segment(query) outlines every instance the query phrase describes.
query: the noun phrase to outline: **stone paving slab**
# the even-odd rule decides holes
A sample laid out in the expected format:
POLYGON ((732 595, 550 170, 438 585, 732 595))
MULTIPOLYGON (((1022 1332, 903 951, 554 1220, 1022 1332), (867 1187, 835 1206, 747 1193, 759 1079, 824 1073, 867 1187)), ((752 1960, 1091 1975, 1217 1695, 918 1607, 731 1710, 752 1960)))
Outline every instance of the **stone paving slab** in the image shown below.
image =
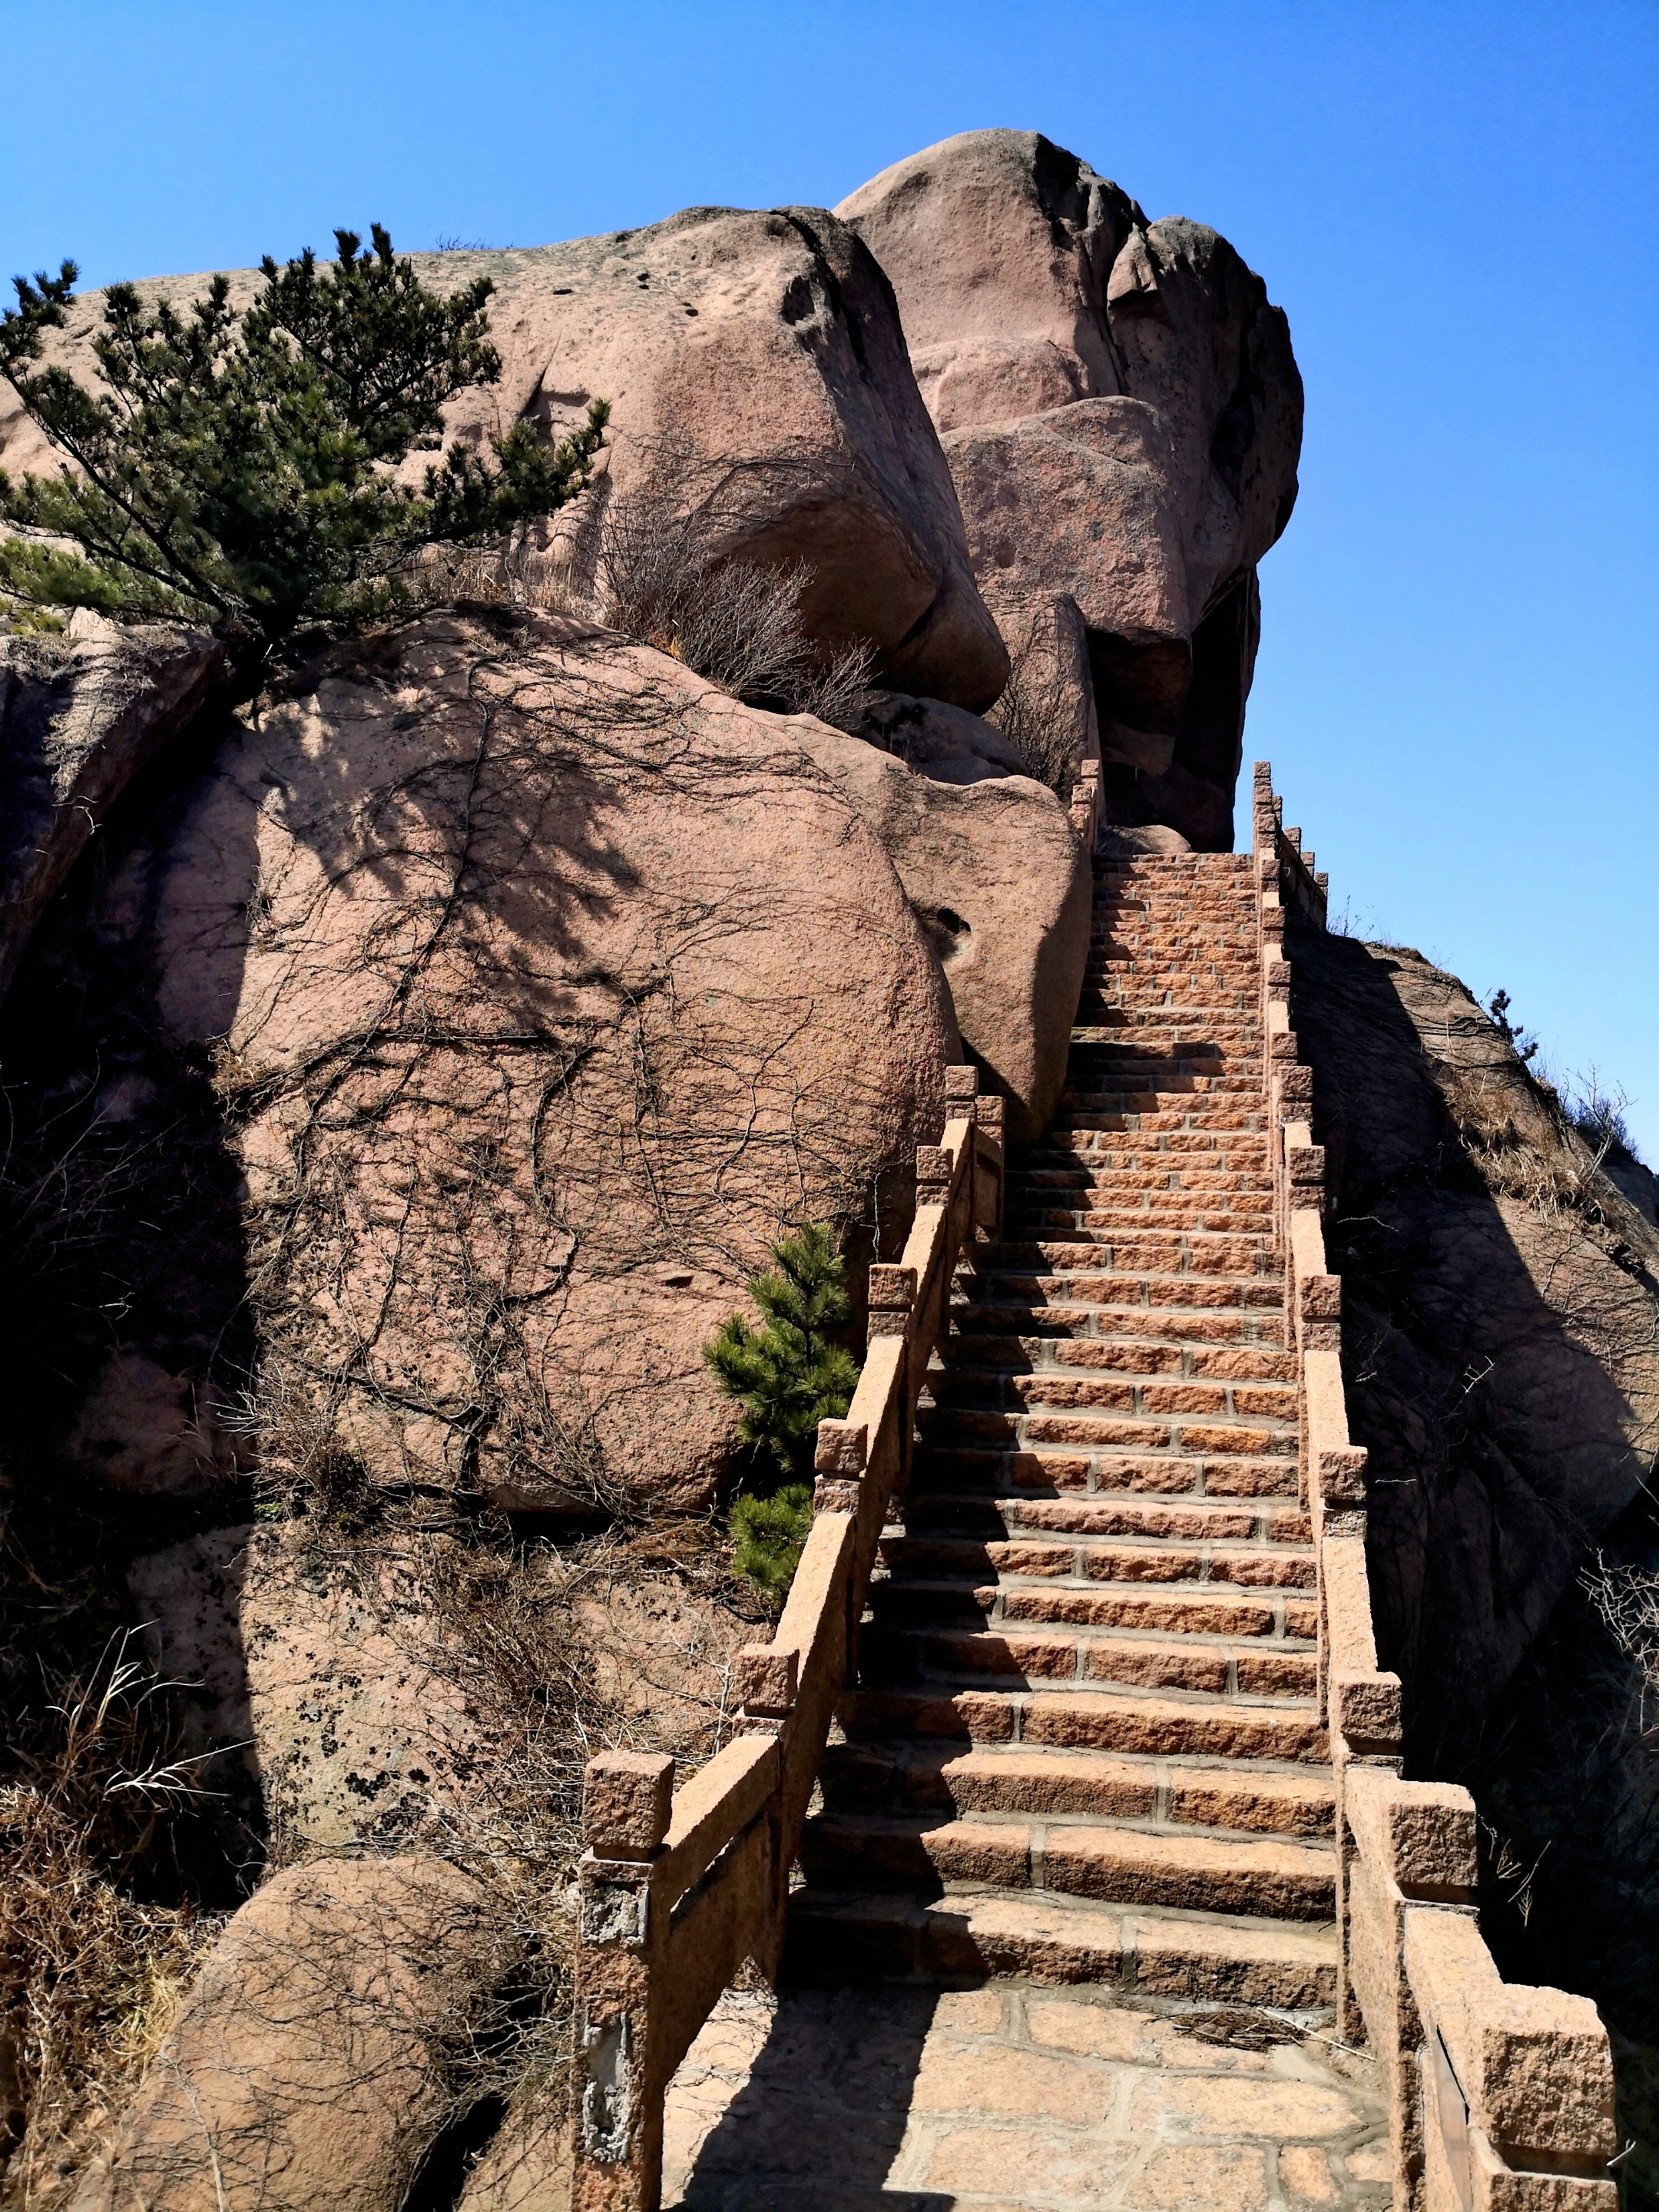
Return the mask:
POLYGON ((1262 2051, 1205 2040, 1181 2027, 1206 2017, 1206 2008, 1007 1979, 964 1991, 891 1985, 856 1990, 729 1991, 681 2065, 667 2098, 665 2205, 692 2212, 1314 2212, 1314 2208, 1382 2208, 1389 2202, 1386 2100, 1376 2069, 1312 2029, 1262 2051))

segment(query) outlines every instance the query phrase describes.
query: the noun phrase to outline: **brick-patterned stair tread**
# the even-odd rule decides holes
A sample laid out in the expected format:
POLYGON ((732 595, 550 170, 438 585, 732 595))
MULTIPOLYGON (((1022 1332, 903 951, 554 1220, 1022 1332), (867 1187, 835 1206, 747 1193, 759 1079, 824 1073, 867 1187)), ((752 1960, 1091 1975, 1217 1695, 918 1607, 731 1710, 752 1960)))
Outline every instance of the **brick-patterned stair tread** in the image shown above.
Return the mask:
POLYGON ((1184 1765, 1154 1755, 1134 1757, 1024 1746, 979 1746, 849 1741, 830 1747, 823 1772, 824 1799, 832 1812, 944 1809, 957 1813, 1040 1814, 1048 1818, 1085 1817, 1110 1821, 1328 1839, 1334 1833, 1334 1796, 1331 1780, 1316 1768, 1231 1759, 1184 1765))
POLYGON ((995 1582, 912 1578, 878 1585, 873 1592, 875 1620, 890 1626, 915 1626, 927 1623, 994 1623, 1024 1630, 1051 1624, 1170 1633, 1191 1638, 1268 1638, 1310 1648, 1316 1631, 1313 1598, 1262 1588, 1240 1588, 1224 1581, 1181 1582, 1118 1580, 1079 1582, 1067 1578, 1035 1577, 1028 1581, 1006 1573, 995 1582))
POLYGON ((798 1980, 832 1982, 896 1978, 975 1981, 989 1974, 1020 1975, 1049 1984, 1095 1982, 1122 1984, 1140 1993, 1301 2009, 1328 2006, 1334 1997, 1337 1956, 1335 1930, 1259 1917, 1110 1909, 1090 1901, 991 1889, 933 1900, 906 1894, 817 1895, 809 1889, 793 1899, 787 1968, 798 1980))
POLYGON ((1022 1973, 1048 1980, 1106 1978, 1168 1994, 1300 2007, 1329 2002, 1334 1983, 1333 1803, 1328 1737, 1318 1717, 1315 1554, 1298 1494, 1296 1364, 1285 1346, 1284 1260, 1275 1248, 1252 878, 1248 858, 1152 855, 1097 872, 1095 932, 1060 1113, 1043 1140, 1008 1163, 1003 1240, 967 1255, 952 1285, 951 1329, 929 1378, 903 1519, 884 1532, 854 1691, 801 1850, 806 1884, 792 1904, 791 1961, 807 1976, 1022 1973))
POLYGON ((824 1888, 864 1890, 964 1887, 1045 1891, 1112 1904, 1165 1906, 1223 1913, 1261 1913, 1278 1919, 1327 1922, 1334 1915, 1334 1857, 1329 1848, 1292 1839, 1189 1835, 1108 1826, 1088 1820, 1031 1822, 1013 1818, 942 1820, 925 1815, 829 1814, 812 1823, 803 1857, 808 1878, 824 1888))
POLYGON ((1103 1682, 1054 1689, 1010 1690, 987 1682, 970 1688, 930 1684, 905 1688, 860 1689, 848 1701, 847 1727, 849 1737, 945 1736, 976 1744, 1013 1743, 1186 1758, 1259 1759, 1328 1765, 1329 1741, 1310 1699, 1249 1702, 1164 1690, 1155 1695, 1103 1682))

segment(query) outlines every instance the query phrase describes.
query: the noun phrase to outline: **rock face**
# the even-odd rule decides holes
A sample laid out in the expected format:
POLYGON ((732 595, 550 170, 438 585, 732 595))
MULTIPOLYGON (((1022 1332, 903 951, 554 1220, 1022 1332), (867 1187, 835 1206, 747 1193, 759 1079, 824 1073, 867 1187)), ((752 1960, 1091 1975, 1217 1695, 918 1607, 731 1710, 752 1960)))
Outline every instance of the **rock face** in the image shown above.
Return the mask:
POLYGON ((1414 953, 1304 932, 1294 942, 1295 1025, 1316 1070, 1316 1135, 1334 1158, 1346 1299, 1364 1301, 1370 1324, 1344 1328, 1365 1370, 1349 1379, 1351 1415, 1372 1452, 1374 1548, 1388 1571, 1373 1578, 1380 1637, 1407 1686, 1408 1723, 1428 1763, 1438 1767, 1468 1757, 1486 1711, 1555 1604, 1583 1553, 1633 1500, 1659 1437, 1659 1237, 1589 1166, 1588 1152, 1540 1100, 1510 1048, 1462 985, 1414 953))
POLYGON ((848 732, 898 759, 934 781, 963 785, 1025 772, 1022 757, 1006 735, 989 721, 936 700, 915 698, 896 692, 876 690, 865 694, 860 711, 848 732))
POLYGON ((149 2069, 109 2148, 71 2198, 72 2212, 123 2212, 137 2203, 161 2212, 222 2212, 226 2205, 258 2205, 267 2212, 396 2212, 451 2106, 447 2072, 491 1986, 510 1966, 513 1937, 480 1885, 439 1859, 412 1857, 302 1865, 276 1876, 234 1916, 192 1987, 178 2024, 149 2069))
POLYGON ((1050 1121, 1060 1096, 1089 946, 1092 881, 1090 864, 1055 794, 1026 777, 1006 775, 936 781, 937 769, 917 771, 859 741, 801 720, 801 743, 851 798, 892 863, 943 963, 964 1048, 1006 1098, 1011 1142, 1033 1142, 1050 1121))
POLYGON ((40 915, 130 781, 194 714, 224 669, 224 647, 209 637, 169 625, 125 629, 87 610, 76 610, 64 636, 0 636, 0 996, 3 995, 40 915))
POLYGON ((1100 759, 1099 728, 1089 659, 1087 629, 1076 601, 1067 593, 1052 594, 1016 590, 994 594, 988 601, 1010 647, 1010 680, 989 719, 1023 751, 1026 772, 1048 783, 1065 801, 1079 774, 1100 759))
POLYGON ((1352 1436, 1370 1451, 1369 1565, 1379 1658, 1403 1679, 1407 1773, 1467 1783, 1490 1826, 1496 1869, 1481 1923, 1508 1978, 1591 1991, 1645 2040, 1658 2033, 1659 1887, 1652 1850, 1659 1778, 1640 1635, 1618 1634, 1605 1607, 1632 1569, 1651 1577, 1659 1552, 1650 1474, 1659 1442, 1659 1231, 1614 1183, 1463 986, 1413 951, 1301 931, 1293 941, 1294 1025, 1315 1073, 1315 1132, 1332 1168, 1331 1259, 1343 1277, 1345 1370, 1352 1436))
MULTIPOLYGON (((215 1384, 210 1253, 222 1250, 217 1328, 252 1316, 266 1426, 279 1463, 367 1468, 378 1484, 476 1490, 511 1510, 609 1510, 636 1489, 660 1507, 707 1503, 734 1446, 732 1413, 702 1367, 701 1349, 781 1225, 832 1214, 872 1247, 904 1227, 906 1161, 938 1124, 943 1069, 958 1049, 948 989, 891 864, 850 801, 812 767, 789 723, 744 708, 665 658, 557 617, 485 623, 434 616, 388 639, 372 665, 341 665, 234 726, 208 767, 135 822, 86 914, 42 949, 29 1004, 39 1012, 82 960, 113 976, 110 1022, 144 1034, 158 1100, 100 1141, 161 1182, 187 1070, 206 1154, 217 1116, 218 1196, 196 1195, 122 1329, 158 1404, 174 1377, 179 1439, 145 1432, 148 1457, 171 1468, 195 1449, 184 1430, 215 1384), (185 1328, 174 1317, 185 1296, 207 1302, 185 1328), (155 994, 148 1015, 129 995, 146 976, 155 994)), ((97 1016, 59 1054, 97 1063, 108 1045, 97 1016)), ((72 1077, 38 1066, 42 1089, 72 1077)))
POLYGON ((704 1755, 746 1623, 663 1571, 580 1571, 568 1582, 548 1558, 511 1577, 450 1535, 394 1536, 371 1525, 349 1540, 304 1519, 270 1525, 234 1524, 207 1530, 133 1560, 127 1580, 149 1662, 161 1678, 181 1684, 181 1748, 204 1762, 228 1856, 245 1865, 270 1831, 310 1850, 403 1850, 488 1826, 498 1834, 545 1819, 547 1780, 574 1756, 561 1735, 569 1715, 523 1704, 524 1679, 580 1662, 584 1724, 639 1735, 695 1760, 704 1755))
MULTIPOLYGON (((1006 652, 975 586, 950 473, 912 375, 890 284, 859 236, 825 211, 690 209, 649 228, 530 250, 412 256, 421 279, 443 292, 485 274, 496 284, 490 326, 504 367, 499 385, 460 395, 447 412, 448 432, 476 446, 501 423, 527 417, 556 438, 579 420, 592 398, 612 403, 611 447, 594 494, 563 515, 555 542, 580 592, 592 588, 599 524, 607 499, 661 477, 705 510, 714 553, 811 567, 804 606, 810 631, 832 647, 859 638, 874 642, 883 680, 978 711, 994 700, 1006 676, 1006 652)), ((31 425, 0 416, 0 465, 15 474, 53 465, 31 425)), ((52 349, 88 380, 98 294, 80 301, 75 331, 52 349)), ((141 295, 195 296, 204 278, 147 281, 141 295)), ((252 271, 233 274, 232 304, 245 306, 258 289, 252 271)))
POLYGON ((1232 796, 1259 625, 1254 568, 1285 526, 1295 496, 1303 398, 1285 318, 1234 250, 1212 230, 1179 217, 1149 224, 1135 202, 1039 134, 982 131, 956 137, 894 166, 851 195, 836 211, 867 240, 894 284, 921 386, 939 425, 959 495, 976 578, 992 596, 1012 586, 1071 593, 1087 623, 1109 808, 1120 822, 1168 823, 1201 849, 1231 849, 1232 796))

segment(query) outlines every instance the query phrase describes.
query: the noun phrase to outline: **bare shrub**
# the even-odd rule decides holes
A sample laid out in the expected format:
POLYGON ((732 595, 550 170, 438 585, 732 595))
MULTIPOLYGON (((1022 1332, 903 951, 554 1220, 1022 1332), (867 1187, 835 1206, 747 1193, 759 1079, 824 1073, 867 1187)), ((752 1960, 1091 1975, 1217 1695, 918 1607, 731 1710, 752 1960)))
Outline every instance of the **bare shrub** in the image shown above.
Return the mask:
POLYGON ((41 1700, 12 1723, 9 1777, 0 1786, 0 2081, 6 2093, 3 2201, 24 2205, 52 2200, 67 2171, 125 2095, 167 2032, 187 1980, 221 1924, 215 1917, 141 1901, 142 1881, 160 1826, 201 1798, 197 1760, 179 1758, 163 1683, 131 1652, 131 1634, 113 1637, 92 1669, 81 1678, 46 1681, 41 1700))
POLYGON ((474 1993, 454 2022, 446 2061, 449 2098, 424 2116, 434 2133, 487 2097, 554 2119, 566 2113, 574 2049, 573 1883, 583 1844, 580 1821, 583 1770, 593 1751, 619 1745, 672 1753, 684 1777, 722 1746, 732 1707, 732 1654, 766 1615, 764 1605, 729 1572, 726 1549, 708 1522, 662 1522, 561 1547, 547 1541, 522 1547, 498 1521, 481 1527, 472 1545, 417 1537, 405 1557, 428 1605, 408 1632, 410 1650, 434 1678, 461 1693, 486 1756, 477 1758, 464 1797, 439 1808, 428 1842, 486 1885, 502 1924, 514 1929, 519 1968, 505 1984, 474 1993), (689 1629, 672 1626, 675 1597, 689 1600, 689 1629))
POLYGON ((651 643, 745 702, 834 722, 851 712, 872 677, 874 648, 860 641, 832 653, 806 632, 802 601, 813 577, 808 563, 768 564, 720 554, 714 549, 732 502, 732 482, 726 473, 707 484, 689 448, 670 445, 657 451, 651 472, 639 488, 612 500, 605 519, 598 564, 606 619, 611 626, 651 643))
POLYGON ((1641 1724, 1644 1735, 1659 1732, 1659 1574, 1627 1564, 1613 1564, 1598 1550, 1594 1567, 1583 1571, 1579 1578, 1594 1609, 1620 1649, 1636 1663, 1643 1679, 1641 1724), (1653 1719, 1649 1719, 1649 1700, 1653 1700, 1653 1719))
POLYGON ((1011 657, 1009 678, 1001 696, 983 718, 1000 729, 1020 755, 1027 774, 1068 802, 1080 765, 1074 738, 1074 710, 1063 667, 1056 656, 1040 653, 1034 628, 1011 657))
POLYGON ((582 611, 567 568, 550 561, 537 544, 534 526, 520 524, 497 543, 480 547, 447 547, 433 550, 410 573, 410 599, 417 607, 465 603, 518 608, 545 613, 570 613, 582 611))
POLYGON ((1626 1118, 1632 1101, 1621 1085, 1615 1084, 1604 1090, 1597 1070, 1592 1066, 1584 1076, 1573 1079, 1564 1102, 1568 1118, 1595 1156, 1597 1166, 1610 1158, 1619 1164, 1636 1164, 1639 1159, 1626 1118))

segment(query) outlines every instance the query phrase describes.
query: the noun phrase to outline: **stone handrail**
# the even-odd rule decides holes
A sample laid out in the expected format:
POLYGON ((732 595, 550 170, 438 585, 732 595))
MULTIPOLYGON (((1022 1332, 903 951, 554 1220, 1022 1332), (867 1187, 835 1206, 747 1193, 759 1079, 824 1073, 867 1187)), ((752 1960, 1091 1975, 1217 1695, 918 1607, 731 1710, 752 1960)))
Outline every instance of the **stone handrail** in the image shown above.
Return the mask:
POLYGON ((1401 1780, 1401 1682, 1377 1664, 1366 1557, 1366 1451, 1351 1443, 1340 1362, 1341 1283, 1325 1255, 1326 1158, 1312 1139, 1312 1070, 1301 1063, 1290 1020, 1291 974, 1283 943, 1287 908, 1323 928, 1327 889, 1295 830, 1285 831, 1267 763, 1255 764, 1254 833, 1276 1233, 1287 1271, 1287 1346, 1298 1355, 1303 1492, 1317 1561, 1320 1715, 1330 1729, 1338 1838, 1339 2034, 1372 2051, 1389 2076, 1395 2212, 1613 2212, 1618 2191, 1604 2169, 1615 2148, 1610 2046, 1593 2003, 1554 1990, 1504 1983, 1480 1935, 1476 1910, 1476 1808, 1468 1792, 1454 1785, 1401 1780))
POLYGON ((908 1477, 917 1401, 934 1348, 948 1327, 951 1279, 960 1255, 980 1231, 1000 1234, 1005 1101, 978 1095, 975 1068, 948 1068, 943 1141, 918 1150, 915 1217, 899 1262, 870 1267, 866 1358, 846 1418, 819 1425, 813 1522, 773 1640, 747 1647, 738 1656, 738 1735, 677 1790, 672 1758, 626 1752, 600 1753, 586 1769, 575 1979, 579 2029, 572 2212, 656 2212, 660 2190, 664 2095, 672 2074, 721 1994, 747 1959, 774 1977, 782 1954, 789 1875, 836 1706, 853 1676, 868 1583, 890 1505, 908 1477))
POLYGON ((1102 762, 1097 732, 1091 723, 1070 795, 1068 815, 1086 853, 1092 854, 1098 836, 1102 803, 1102 762))

